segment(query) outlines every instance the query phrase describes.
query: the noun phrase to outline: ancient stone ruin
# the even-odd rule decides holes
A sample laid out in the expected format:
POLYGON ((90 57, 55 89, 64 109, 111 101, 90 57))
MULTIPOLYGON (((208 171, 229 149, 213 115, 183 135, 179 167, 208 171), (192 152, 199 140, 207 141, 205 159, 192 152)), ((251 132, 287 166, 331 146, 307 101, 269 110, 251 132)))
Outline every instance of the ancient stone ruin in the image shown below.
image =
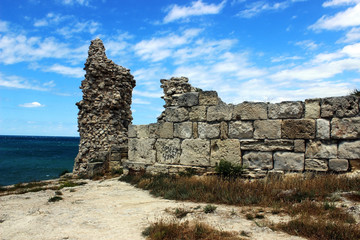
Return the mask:
POLYGON ((360 166, 360 125, 359 98, 355 96, 337 97, 278 103, 256 102, 245 102, 235 105, 223 103, 215 91, 205 91, 191 86, 185 77, 160 80, 164 91, 165 109, 156 122, 148 125, 129 125, 132 119, 130 109, 132 90, 136 83, 127 69, 118 66, 106 58, 103 45, 100 40, 93 40, 89 50, 89 57, 85 65, 86 77, 82 84, 84 96, 82 101, 78 103, 79 109, 79 128, 81 139, 79 153, 76 159, 74 170, 75 174, 90 176, 98 172, 104 172, 121 166, 126 170, 143 170, 154 173, 175 173, 182 172, 189 168, 202 172, 213 171, 215 166, 222 160, 242 165, 247 169, 248 175, 256 177, 275 172, 345 172, 360 166))
POLYGON ((81 84, 81 88, 83 93, 83 99, 75 105, 79 107, 78 120, 78 130, 80 134, 80 139, 79 152, 76 158, 73 171, 76 176, 91 176, 121 167, 121 160, 126 159, 128 150, 127 133, 128 126, 132 120, 132 113, 130 107, 132 100, 132 91, 135 86, 135 81, 129 70, 117 65, 106 57, 104 45, 100 39, 96 39, 91 42, 88 53, 88 58, 85 64, 86 75, 81 84))

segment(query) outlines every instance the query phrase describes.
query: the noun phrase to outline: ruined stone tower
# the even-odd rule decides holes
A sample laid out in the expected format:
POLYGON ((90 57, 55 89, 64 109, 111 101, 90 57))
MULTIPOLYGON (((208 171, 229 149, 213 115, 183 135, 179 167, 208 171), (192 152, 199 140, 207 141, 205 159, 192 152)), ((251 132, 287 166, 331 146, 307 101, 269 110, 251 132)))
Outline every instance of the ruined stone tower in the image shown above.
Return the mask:
POLYGON ((120 167, 122 160, 127 158, 128 147, 127 146, 128 137, 127 132, 128 126, 132 120, 132 113, 130 107, 132 100, 132 91, 136 84, 134 78, 130 73, 130 70, 117 65, 111 60, 106 57, 104 45, 100 39, 96 39, 91 42, 88 53, 88 58, 85 64, 86 75, 81 84, 83 95, 83 99, 75 105, 79 107, 78 120, 78 130, 80 134, 80 142, 78 155, 76 157, 73 171, 74 175, 84 177, 90 177, 96 174, 105 172, 120 167))

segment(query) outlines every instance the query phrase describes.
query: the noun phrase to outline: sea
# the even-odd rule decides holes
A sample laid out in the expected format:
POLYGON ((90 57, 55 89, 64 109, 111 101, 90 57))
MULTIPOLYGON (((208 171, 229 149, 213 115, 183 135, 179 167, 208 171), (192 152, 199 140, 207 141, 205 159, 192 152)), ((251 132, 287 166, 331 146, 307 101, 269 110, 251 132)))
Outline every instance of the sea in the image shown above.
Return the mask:
POLYGON ((61 173, 66 170, 71 172, 74 164, 74 160, 78 152, 78 148, 80 140, 80 137, 65 137, 33 136, 8 136, 0 135, 0 186, 9 185, 19 183, 52 179, 54 178, 58 178, 61 173))

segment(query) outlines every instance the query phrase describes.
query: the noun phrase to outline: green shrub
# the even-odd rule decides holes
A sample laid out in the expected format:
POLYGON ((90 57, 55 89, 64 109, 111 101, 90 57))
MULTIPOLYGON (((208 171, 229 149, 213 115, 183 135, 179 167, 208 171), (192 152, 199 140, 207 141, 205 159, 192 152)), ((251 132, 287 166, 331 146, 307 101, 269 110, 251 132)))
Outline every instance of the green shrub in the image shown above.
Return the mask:
POLYGON ((238 177, 242 175, 244 171, 242 166, 240 165, 234 164, 228 161, 224 160, 220 160, 219 164, 216 165, 215 170, 217 174, 224 178, 234 178, 238 177))
POLYGON ((213 213, 216 209, 217 207, 213 205, 209 204, 205 206, 204 209, 204 213, 208 214, 209 213, 213 213))
POLYGON ((63 198, 58 196, 54 196, 54 197, 49 198, 48 202, 56 202, 62 200, 63 198))

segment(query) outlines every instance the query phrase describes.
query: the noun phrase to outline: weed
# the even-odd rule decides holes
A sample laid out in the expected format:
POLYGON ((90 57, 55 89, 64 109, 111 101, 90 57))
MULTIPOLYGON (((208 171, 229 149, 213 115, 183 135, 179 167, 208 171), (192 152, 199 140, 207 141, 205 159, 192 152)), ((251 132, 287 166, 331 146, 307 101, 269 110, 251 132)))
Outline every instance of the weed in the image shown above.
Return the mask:
POLYGON ((336 209, 336 206, 334 202, 330 202, 330 203, 326 201, 323 206, 324 206, 324 210, 332 210, 336 209))
POLYGON ((247 220, 253 220, 254 218, 253 214, 249 213, 248 212, 245 216, 247 220))
POLYGON ((360 191, 355 192, 349 193, 343 195, 344 197, 348 199, 353 201, 360 202, 360 191))
POLYGON ((213 213, 216 209, 218 207, 209 204, 205 206, 203 210, 204 212, 204 213, 208 214, 209 213, 213 213))
POLYGON ((260 219, 264 219, 264 215, 260 214, 256 214, 255 217, 255 218, 260 219))
POLYGON ((112 169, 111 172, 112 175, 122 175, 123 173, 123 168, 118 168, 120 169, 112 169))
POLYGON ((64 194, 62 192, 58 190, 59 191, 55 191, 55 195, 59 196, 64 194))
POLYGON ((238 177, 242 175, 244 170, 243 169, 241 165, 237 165, 225 160, 220 160, 220 162, 216 165, 215 170, 221 177, 226 178, 234 178, 238 177))
POLYGON ((84 185, 88 183, 84 182, 79 182, 67 181, 63 181, 65 182, 61 182, 59 189, 61 189, 67 187, 74 187, 84 185))
POLYGON ((55 196, 50 198, 49 197, 48 202, 56 202, 62 200, 63 200, 63 198, 58 196, 55 196))
POLYGON ((245 232, 246 231, 242 231, 241 230, 240 235, 246 237, 250 237, 249 233, 245 232))
POLYGON ((184 209, 185 208, 176 208, 174 212, 175 217, 178 218, 182 218, 186 217, 187 214, 192 212, 192 211, 184 209))

